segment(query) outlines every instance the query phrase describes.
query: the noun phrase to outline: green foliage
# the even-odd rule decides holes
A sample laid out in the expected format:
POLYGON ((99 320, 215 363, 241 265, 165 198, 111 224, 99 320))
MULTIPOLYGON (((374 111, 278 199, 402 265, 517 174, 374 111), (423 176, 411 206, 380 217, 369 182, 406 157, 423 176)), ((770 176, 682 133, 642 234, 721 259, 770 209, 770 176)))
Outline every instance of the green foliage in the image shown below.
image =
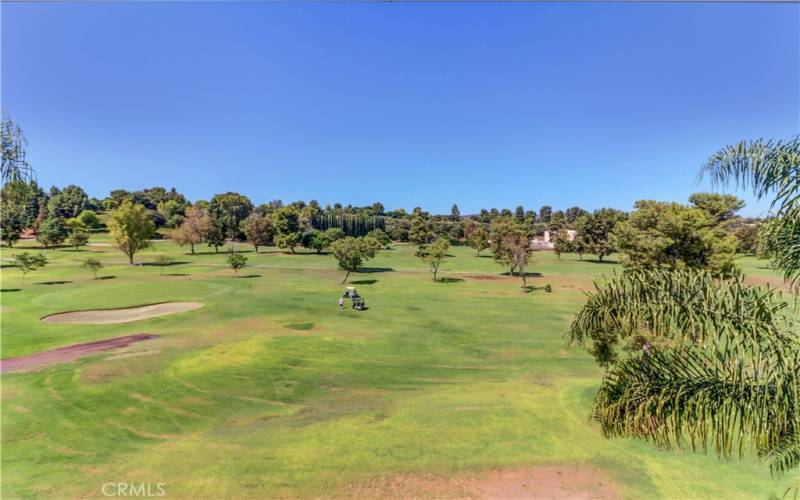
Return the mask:
POLYGON ((51 248, 59 245, 64 242, 69 235, 69 231, 64 219, 56 216, 50 216, 41 223, 38 229, 37 236, 37 240, 46 248, 51 248))
POLYGON ((98 271, 104 267, 103 263, 98 259, 94 257, 89 257, 85 259, 81 265, 82 268, 88 271, 93 273, 95 279, 97 279, 97 275, 98 271))
POLYGON ((101 227, 102 225, 96 213, 92 210, 84 209, 76 218, 87 228, 92 229, 96 229, 101 227))
POLYGON ((437 274, 441 265, 445 258, 451 244, 445 238, 439 238, 432 243, 424 247, 424 251, 419 254, 419 257, 428 265, 430 270, 433 274, 433 281, 437 281, 437 274))
POLYGON ((732 219, 736 212, 745 206, 745 202, 735 196, 727 194, 711 193, 694 193, 689 198, 690 203, 695 207, 707 213, 717 224, 732 219))
POLYGON ((489 248, 490 247, 489 236, 489 232, 481 225, 479 225, 471 230, 466 237, 466 240, 470 247, 476 250, 476 256, 480 256, 481 252, 489 248))
POLYGON ((373 238, 369 237, 346 237, 333 242, 330 246, 331 251, 341 269, 347 272, 342 282, 346 282, 350 273, 356 271, 362 266, 365 261, 375 257, 380 249, 380 243, 373 238))
POLYGON ((703 167, 701 174, 710 176, 714 184, 723 185, 733 183, 739 187, 752 190, 759 199, 769 196, 774 197, 771 204, 776 217, 767 224, 761 237, 765 241, 764 245, 772 250, 772 266, 783 273, 785 279, 796 286, 800 286, 800 139, 796 136, 788 141, 744 141, 732 146, 727 146, 711 156, 703 167))
POLYGON ((127 199, 115 210, 110 213, 107 222, 111 236, 117 246, 129 259, 130 264, 133 264, 134 254, 150 246, 150 240, 154 235, 156 230, 155 225, 152 221, 147 210, 144 206, 134 204, 127 199))
POLYGON ((738 242, 738 251, 748 254, 753 255, 757 254, 758 250, 758 243, 759 223, 742 223, 734 229, 733 234, 738 242))
POLYGON ((17 205, 12 205, 8 206, 3 203, 2 210, 2 217, 0 217, 0 238, 11 248, 19 239, 21 233, 26 227, 26 220, 24 207, 17 205))
MULTIPOLYGON (((595 402, 594 416, 600 422, 605 436, 645 437, 660 446, 683 446, 687 437, 693 447, 713 445, 719 455, 729 457, 734 446, 742 447, 749 439, 762 455, 770 453, 787 439, 796 439, 798 431, 798 375, 800 371, 800 343, 786 302, 773 290, 745 286, 741 277, 719 283, 711 273, 694 271, 638 270, 624 273, 596 287, 566 333, 569 341, 580 344, 596 357, 599 364, 609 367, 595 402)), ((782 460, 772 464, 776 471, 799 465, 782 455, 782 460)))
POLYGON ((14 262, 20 270, 22 274, 20 289, 24 287, 24 280, 26 275, 30 272, 35 271, 44 267, 48 264, 47 258, 41 254, 31 254, 27 252, 22 252, 14 255, 14 262))
POLYGON ((259 211, 255 211, 242 221, 242 229, 247 241, 254 246, 255 253, 258 253, 258 248, 269 244, 273 236, 273 229, 271 219, 259 211))
POLYGON ((240 237, 240 223, 250 214, 253 209, 253 204, 246 196, 232 192, 214 195, 209 204, 209 212, 214 219, 222 223, 223 234, 229 238, 236 239, 240 237))
POLYGON ((336 241, 345 237, 346 235, 342 229, 337 227, 332 227, 324 231, 326 238, 332 242, 336 241))
POLYGON ((388 248, 389 244, 391 243, 391 239, 383 230, 379 228, 375 228, 367 234, 368 237, 372 237, 381 244, 384 248, 388 248))
POLYGON ((601 262, 604 257, 614 252, 615 248, 611 240, 611 235, 618 223, 624 221, 626 217, 624 213, 614 209, 608 208, 602 208, 590 214, 586 214, 580 217, 574 224, 582 245, 582 249, 587 253, 596 255, 601 262))
POLYGON ((553 244, 553 249, 560 260, 561 254, 574 251, 574 247, 573 243, 570 239, 566 229, 559 229, 554 232, 551 232, 551 240, 553 244))
POLYGON ((215 253, 219 253, 219 248, 225 244, 225 225, 222 220, 212 215, 209 215, 203 228, 203 238, 207 243, 209 247, 213 247, 215 249, 215 253))
POLYGON ((636 202, 636 210, 630 214, 628 220, 618 224, 614 230, 612 239, 614 247, 623 254, 623 263, 628 268, 644 269, 662 267, 673 269, 693 268, 709 270, 717 275, 728 276, 734 272, 734 259, 737 246, 736 239, 720 226, 718 220, 714 218, 706 211, 674 203, 646 201, 636 202))
POLYGON ((241 254, 237 253, 231 251, 227 258, 227 262, 229 266, 234 272, 238 278, 238 271, 246 266, 247 262, 247 257, 241 254))
POLYGON ((306 248, 313 249, 319 254, 329 247, 332 241, 329 235, 330 230, 323 232, 316 229, 312 229, 304 233, 302 237, 302 245, 306 248))
POLYGON ((279 248, 286 249, 290 249, 291 253, 295 253, 295 247, 300 244, 302 235, 301 231, 298 210, 290 206, 288 207, 282 207, 274 211, 272 215, 272 222, 275 232, 275 243, 279 248))
POLYGON ((62 190, 55 192, 51 197, 48 204, 48 209, 50 216, 54 215, 64 219, 68 219, 76 217, 85 209, 88 202, 88 196, 81 187, 74 185, 70 185, 62 190))
POLYGON ((435 235, 432 230, 429 218, 420 212, 413 217, 408 234, 408 241, 413 244, 422 247, 433 241, 435 237, 435 235))
POLYGON ((88 231, 84 227, 80 227, 71 230, 70 234, 66 241, 69 246, 74 247, 77 252, 81 246, 85 246, 88 242, 90 238, 88 231))

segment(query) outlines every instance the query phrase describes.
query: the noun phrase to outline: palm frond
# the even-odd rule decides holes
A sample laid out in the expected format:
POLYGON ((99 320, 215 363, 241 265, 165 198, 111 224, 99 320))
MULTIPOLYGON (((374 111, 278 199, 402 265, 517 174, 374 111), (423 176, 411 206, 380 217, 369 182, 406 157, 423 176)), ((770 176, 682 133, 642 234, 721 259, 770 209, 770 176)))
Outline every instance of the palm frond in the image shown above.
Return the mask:
POLYGON ((759 199, 772 196, 771 208, 775 211, 775 218, 768 226, 764 239, 779 238, 774 247, 772 262, 773 267, 782 272, 786 280, 796 286, 800 286, 800 135, 786 141, 743 141, 736 145, 725 147, 710 157, 701 169, 700 178, 707 174, 711 179, 713 184, 720 185, 732 184, 745 189, 751 189, 759 199))
POLYGON ((766 456, 770 463, 770 468, 773 475, 779 475, 789 471, 800 466, 800 433, 796 429, 794 434, 785 436, 777 446, 771 450, 766 456))
POLYGON ((601 284, 595 283, 595 291, 587 293, 588 300, 573 320, 566 334, 567 341, 592 349, 607 350, 622 341, 642 335, 667 339, 683 343, 728 346, 731 352, 746 350, 751 356, 764 352, 781 352, 790 344, 796 349, 798 341, 786 303, 775 289, 745 286, 740 276, 720 283, 710 273, 694 271, 638 270, 622 273, 601 284))
POLYGON ((628 358, 614 365, 607 374, 596 397, 593 415, 601 425, 603 434, 608 437, 632 437, 646 439, 659 446, 698 449, 713 448, 720 457, 741 456, 745 448, 751 445, 773 462, 773 470, 778 473, 797 466, 797 444, 787 440, 787 436, 797 436, 797 370, 799 366, 797 353, 779 370, 770 367, 771 360, 765 357, 757 363, 744 356, 734 361, 718 351, 705 351, 696 347, 653 349, 646 355, 628 358))

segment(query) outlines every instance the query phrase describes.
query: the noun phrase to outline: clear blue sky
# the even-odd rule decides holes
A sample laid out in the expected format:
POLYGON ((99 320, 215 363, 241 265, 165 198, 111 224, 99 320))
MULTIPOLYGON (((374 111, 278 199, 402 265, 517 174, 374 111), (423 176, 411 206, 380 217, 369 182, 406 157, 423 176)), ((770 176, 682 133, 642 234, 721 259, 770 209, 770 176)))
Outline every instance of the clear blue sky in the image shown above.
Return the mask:
MULTIPOLYGON (((77 183, 99 198, 113 188, 137 189, 154 185, 174 186, 194 200, 229 190, 242 192, 258 203, 277 198, 365 204, 380 200, 389 208, 420 206, 435 212, 448 212, 453 201, 467 214, 484 207, 613 207, 627 209, 640 198, 684 201, 690 193, 709 186, 694 184, 701 162, 719 147, 747 138, 786 138, 800 131, 800 5, 678 4, 391 4, 179 3, 2 4, 2 107, 23 128, 30 142, 30 159, 45 187, 77 183)), ((767 205, 751 204, 745 212, 758 215, 767 205)))

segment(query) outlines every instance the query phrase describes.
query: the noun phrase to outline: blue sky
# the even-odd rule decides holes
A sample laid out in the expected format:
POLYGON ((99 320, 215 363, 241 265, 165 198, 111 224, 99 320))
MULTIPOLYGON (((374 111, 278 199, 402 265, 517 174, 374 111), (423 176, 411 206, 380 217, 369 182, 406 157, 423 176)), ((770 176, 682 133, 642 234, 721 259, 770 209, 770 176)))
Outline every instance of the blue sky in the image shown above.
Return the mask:
MULTIPOLYGON (((639 198, 684 201, 691 192, 709 188, 695 183, 701 162, 722 145, 753 137, 786 138, 800 131, 800 5, 680 4, 496 4, 146 3, 2 4, 2 108, 23 127, 30 144, 29 157, 43 185, 79 184, 100 198, 113 188, 176 187, 194 200, 233 189, 259 202, 277 198, 365 204, 380 200, 389 208, 421 206, 435 212, 448 212, 453 201, 467 214, 484 207, 605 206, 627 209, 639 198)), ((748 197, 747 215, 762 213, 767 206, 748 197)))

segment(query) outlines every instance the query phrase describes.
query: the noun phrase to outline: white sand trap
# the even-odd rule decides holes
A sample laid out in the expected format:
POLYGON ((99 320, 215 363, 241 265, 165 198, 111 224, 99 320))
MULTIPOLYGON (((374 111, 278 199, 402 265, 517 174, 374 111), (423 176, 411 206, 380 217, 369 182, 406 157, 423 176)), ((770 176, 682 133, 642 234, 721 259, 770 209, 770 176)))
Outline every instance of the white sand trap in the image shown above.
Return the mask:
POLYGON ((204 303, 192 302, 168 302, 131 308, 77 311, 53 314, 42 318, 42 322, 64 324, 109 324, 129 322, 197 309, 204 306, 204 303))

